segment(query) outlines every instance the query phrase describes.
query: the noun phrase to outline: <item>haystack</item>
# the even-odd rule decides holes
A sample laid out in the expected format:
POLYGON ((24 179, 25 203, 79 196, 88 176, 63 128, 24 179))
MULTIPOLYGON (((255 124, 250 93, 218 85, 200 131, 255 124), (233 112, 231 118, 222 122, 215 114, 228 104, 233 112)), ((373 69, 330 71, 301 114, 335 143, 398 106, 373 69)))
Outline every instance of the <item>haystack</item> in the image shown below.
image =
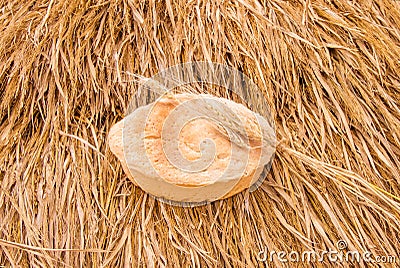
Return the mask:
POLYGON ((394 0, 238 1, 75 1, 45 1, 0 1, 0 27, 0 265, 19 267, 129 267, 249 267, 266 265, 270 267, 345 267, 370 265, 364 260, 337 263, 327 258, 320 262, 297 262, 274 255, 269 259, 259 253, 316 251, 369 252, 374 256, 392 257, 400 265, 400 75, 400 2, 394 0), (263 184, 254 193, 243 192, 230 198, 195 208, 175 207, 153 199, 131 182, 108 147, 106 138, 111 126, 122 119, 138 86, 138 77, 150 77, 168 66, 191 61, 219 62, 236 68, 252 79, 262 90, 274 119, 278 144, 275 158, 263 184))

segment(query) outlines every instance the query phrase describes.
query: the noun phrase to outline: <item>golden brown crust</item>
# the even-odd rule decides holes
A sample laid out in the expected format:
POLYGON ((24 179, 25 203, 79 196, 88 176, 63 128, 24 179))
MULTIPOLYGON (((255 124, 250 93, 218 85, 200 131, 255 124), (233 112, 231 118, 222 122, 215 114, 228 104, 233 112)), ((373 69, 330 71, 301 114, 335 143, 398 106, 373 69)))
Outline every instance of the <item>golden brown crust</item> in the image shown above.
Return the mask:
MULTIPOLYGON (((189 122, 180 130, 178 137, 179 150, 184 158, 191 161, 201 158, 200 143, 206 139, 210 139, 214 142, 216 151, 212 163, 205 169, 194 173, 183 170, 171 164, 164 151, 162 137, 161 139, 163 128, 168 131, 169 126, 165 125, 166 119, 174 110, 178 106, 184 102, 198 97, 200 95, 188 94, 179 94, 177 95, 162 97, 152 108, 146 122, 144 141, 147 156, 150 161, 152 166, 163 179, 167 182, 176 185, 188 187, 199 187, 207 185, 211 185, 222 176, 229 165, 230 159, 234 150, 239 151, 245 156, 240 161, 248 162, 243 174, 233 174, 238 176, 238 182, 228 193, 221 197, 221 199, 234 195, 251 186, 255 173, 261 173, 259 164, 262 152, 260 146, 262 143, 262 137, 261 128, 255 114, 243 106, 221 98, 212 97, 230 108, 243 123, 244 128, 249 140, 250 150, 247 151, 229 140, 227 133, 214 122, 205 118, 199 118, 189 122)), ((111 151, 116 155, 121 162, 123 169, 131 180, 136 184, 135 180, 131 174, 127 165, 124 154, 124 147, 122 142, 123 124, 123 120, 111 128, 109 136, 109 142, 111 151)))

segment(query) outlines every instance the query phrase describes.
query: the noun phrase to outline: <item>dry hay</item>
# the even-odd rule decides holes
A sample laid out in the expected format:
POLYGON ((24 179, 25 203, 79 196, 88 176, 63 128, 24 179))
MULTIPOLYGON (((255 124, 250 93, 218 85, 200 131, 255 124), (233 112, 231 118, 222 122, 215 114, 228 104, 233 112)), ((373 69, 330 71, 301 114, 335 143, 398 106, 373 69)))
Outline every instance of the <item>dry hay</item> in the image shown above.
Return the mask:
MULTIPOLYGON (((195 1, 88 1, 15 1, 1 1, 0 60, 0 168, 0 264, 16 266, 105 266, 112 267, 130 264, 148 266, 258 266, 257 253, 266 247, 270 250, 293 251, 335 249, 337 240, 347 241, 349 250, 370 251, 375 255, 400 256, 399 228, 400 224, 400 121, 399 97, 400 89, 400 2, 392 0, 348 1, 344 0, 322 1, 218 1, 199 3, 195 1), (107 146, 106 137, 111 126, 122 118, 137 85, 131 74, 149 77, 168 66, 194 60, 215 61, 236 67, 252 78, 264 92, 274 116, 279 144, 272 168, 261 188, 252 193, 242 193, 232 198, 192 209, 168 206, 149 197, 129 181, 107 146)), ((326 261, 312 266, 326 267, 334 264, 326 261)), ((273 267, 284 265, 274 258, 273 267)), ((293 263, 290 265, 301 267, 312 264, 293 263)))

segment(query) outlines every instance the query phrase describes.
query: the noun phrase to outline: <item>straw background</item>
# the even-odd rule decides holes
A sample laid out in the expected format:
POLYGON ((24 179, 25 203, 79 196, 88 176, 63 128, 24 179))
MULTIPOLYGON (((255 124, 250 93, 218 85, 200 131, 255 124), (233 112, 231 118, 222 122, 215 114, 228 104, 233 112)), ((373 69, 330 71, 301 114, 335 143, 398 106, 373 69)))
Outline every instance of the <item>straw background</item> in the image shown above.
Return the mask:
MULTIPOLYGON (((140 266, 147 267, 250 267, 264 264, 256 260, 258 252, 263 249, 289 251, 336 249, 336 241, 346 240, 349 250, 370 251, 375 255, 394 255, 400 266, 400 102, 400 0, 267 1, 191 1, 185 0, 145 1, 123 0, 119 1, 1 0, 0 8, 0 265, 19 267, 102 267, 140 266), (122 118, 137 87, 136 76, 150 77, 165 67, 194 60, 213 61, 230 65, 244 72, 263 90, 275 121, 278 144, 276 156, 265 182, 256 192, 240 194, 228 199, 192 209, 169 206, 154 200, 130 182, 106 144, 109 128, 122 118)), ((304 263, 281 264, 276 258, 268 267, 307 267, 304 263)), ((313 264, 316 268, 339 265, 327 262, 313 264)))

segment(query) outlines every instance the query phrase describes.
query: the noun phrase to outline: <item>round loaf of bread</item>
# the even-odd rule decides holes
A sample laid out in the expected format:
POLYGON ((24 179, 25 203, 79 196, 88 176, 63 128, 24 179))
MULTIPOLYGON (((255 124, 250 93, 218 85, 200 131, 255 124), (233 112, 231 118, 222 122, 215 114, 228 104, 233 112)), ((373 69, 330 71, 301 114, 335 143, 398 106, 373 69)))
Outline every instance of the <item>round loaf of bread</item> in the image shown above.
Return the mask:
POLYGON ((204 94, 184 94, 164 95, 155 102, 137 109, 112 127, 109 133, 109 145, 111 150, 120 161, 125 172, 131 180, 145 191, 160 199, 175 202, 191 204, 199 204, 229 197, 248 188, 258 180, 266 164, 270 162, 275 151, 275 137, 274 130, 264 118, 248 109, 243 105, 226 99, 204 94))

